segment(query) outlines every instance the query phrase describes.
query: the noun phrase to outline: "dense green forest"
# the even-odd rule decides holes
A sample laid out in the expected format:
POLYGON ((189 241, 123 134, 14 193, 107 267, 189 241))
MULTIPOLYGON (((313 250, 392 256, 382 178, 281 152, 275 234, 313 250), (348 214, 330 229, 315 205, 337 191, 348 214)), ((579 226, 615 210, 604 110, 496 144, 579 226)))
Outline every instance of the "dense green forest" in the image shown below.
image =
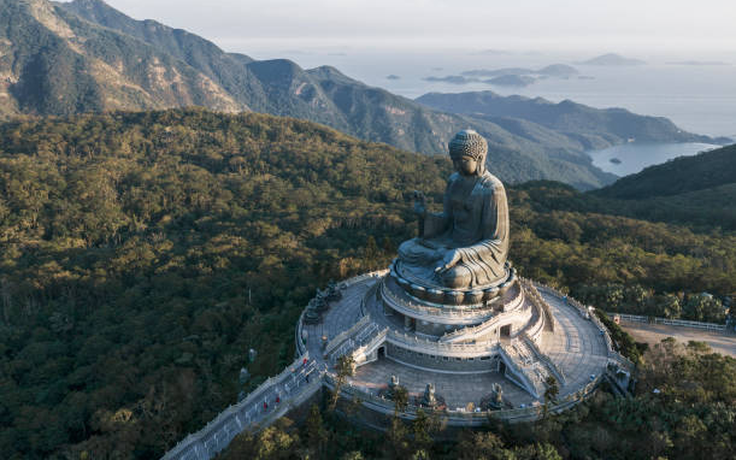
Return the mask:
POLYGON ((652 220, 675 222, 706 228, 720 227, 731 231, 736 230, 736 144, 691 156, 677 158, 659 165, 653 165, 636 174, 624 177, 607 187, 591 192, 596 197, 602 198, 596 203, 612 212, 652 220))
MULTIPOLYGON (((365 142, 308 122, 255 114, 223 115, 197 109, 17 121, 0 125, 0 450, 5 458, 154 458, 237 399, 239 369, 246 364, 248 348, 258 349, 258 358, 248 366, 253 387, 292 359, 294 323, 317 286, 387 264, 400 242, 416 233, 410 205, 413 189, 424 190, 437 207, 452 165, 444 158, 431 158, 365 142)), ((736 290, 736 235, 714 227, 706 230, 610 215, 600 210, 595 198, 558 183, 538 182, 508 189, 513 223, 511 259, 522 274, 555 285, 603 308, 708 320, 724 320, 723 298, 736 290)), ((693 381, 671 382, 674 393, 697 383, 706 389, 683 400, 678 393, 670 399, 643 399, 653 410, 641 421, 675 443, 680 418, 691 416, 692 429, 711 432, 713 423, 733 424, 733 362, 702 352, 682 351, 671 359, 693 368, 693 381)), ((598 449, 637 436, 642 425, 629 423, 634 402, 601 397, 570 415, 595 430, 600 419, 614 424, 607 436, 587 433, 593 440, 574 442, 582 449, 598 449)), ((469 439, 472 449, 504 444, 512 451, 532 442, 511 428, 494 439, 469 439)), ((570 439, 584 435, 557 419, 546 431, 570 439)), ((545 439, 541 429, 529 428, 544 450, 561 448, 552 434, 545 439)), ((560 453, 582 459, 593 454, 581 450, 560 453)))
POLYGON ((736 183, 736 145, 725 147, 700 153, 696 155, 679 157, 658 165, 651 166, 638 173, 619 179, 616 183, 596 192, 597 195, 615 198, 630 199, 641 199, 662 196, 673 196, 736 183))

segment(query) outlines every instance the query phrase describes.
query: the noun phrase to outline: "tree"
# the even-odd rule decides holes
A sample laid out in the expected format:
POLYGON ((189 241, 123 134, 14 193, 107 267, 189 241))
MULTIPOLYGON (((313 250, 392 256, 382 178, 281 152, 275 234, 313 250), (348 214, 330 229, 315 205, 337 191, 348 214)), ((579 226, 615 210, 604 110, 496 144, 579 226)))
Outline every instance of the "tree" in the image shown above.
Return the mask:
POLYGON ((361 452, 359 451, 352 451, 344 454, 340 459, 341 460, 364 460, 365 458, 361 452))
POLYGON ((339 357, 335 367, 336 374, 335 381, 335 386, 330 408, 333 412, 336 408, 336 406, 339 399, 341 390, 348 377, 352 376, 354 374, 355 362, 352 354, 347 354, 339 357))
POLYGON ((408 391, 405 387, 401 385, 394 386, 393 394, 392 398, 394 402, 394 417, 405 411, 408 405, 408 391))
POLYGON ((543 408, 544 410, 544 417, 546 418, 548 414, 549 404, 555 402, 557 397, 559 393, 559 386, 557 380, 553 375, 549 375, 545 381, 546 388, 544 394, 544 398, 545 400, 543 408))
POLYGON ((411 431, 413 435, 414 447, 419 451, 427 451, 431 447, 432 441, 432 437, 431 435, 433 430, 432 421, 420 407, 417 411, 415 420, 411 424, 411 431))
POLYGON ((711 295, 705 294, 695 294, 688 297, 683 307, 683 316, 687 319, 695 321, 699 321, 721 323, 725 323, 726 313, 721 301, 711 295))
POLYGON ((278 426, 272 425, 263 430, 258 436, 257 449, 255 459, 261 460, 282 459, 286 459, 292 456, 295 447, 299 445, 299 440, 298 436, 290 435, 278 426))
POLYGON ((504 443, 497 435, 491 432, 477 432, 465 431, 460 434, 459 440, 455 449, 455 453, 460 460, 491 460, 502 459, 504 443))
POLYGON ((676 295, 669 293, 662 295, 658 295, 654 297, 653 317, 656 316, 674 319, 680 318, 681 312, 681 306, 679 298, 676 295))
POLYGON ((553 445, 545 443, 537 443, 521 447, 517 447, 513 449, 513 460, 562 460, 562 457, 553 445))
POLYGON ((395 414, 392 418, 388 429, 386 435, 389 442, 386 444, 388 456, 392 458, 405 458, 408 454, 410 450, 408 435, 408 431, 404 423, 399 416, 395 414))
POLYGON ((379 250, 375 238, 370 234, 367 239, 366 244, 364 250, 364 257, 369 264, 371 264, 375 262, 379 255, 379 250))
POLYGON ((310 408, 310 412, 305 424, 305 428, 306 436, 310 450, 314 452, 317 457, 321 457, 323 455, 324 445, 329 437, 328 431, 325 428, 323 422, 321 413, 319 408, 315 403, 310 408))

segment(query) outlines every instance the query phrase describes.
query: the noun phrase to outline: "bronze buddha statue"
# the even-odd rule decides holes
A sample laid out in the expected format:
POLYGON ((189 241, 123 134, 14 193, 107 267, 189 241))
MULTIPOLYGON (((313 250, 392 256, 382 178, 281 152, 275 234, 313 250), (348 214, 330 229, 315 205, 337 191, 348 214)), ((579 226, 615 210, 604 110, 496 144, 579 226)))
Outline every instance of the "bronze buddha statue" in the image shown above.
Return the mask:
POLYGON ((420 236, 402 243, 399 248, 399 259, 402 269, 412 274, 412 278, 426 280, 441 287, 456 289, 465 289, 491 285, 503 279, 507 274, 505 268, 509 245, 509 223, 507 199, 504 187, 500 180, 486 170, 487 143, 483 137, 473 130, 462 130, 449 142, 449 150, 456 172, 450 176, 444 196, 442 213, 436 214, 427 212, 422 198, 414 205, 421 218, 420 236))

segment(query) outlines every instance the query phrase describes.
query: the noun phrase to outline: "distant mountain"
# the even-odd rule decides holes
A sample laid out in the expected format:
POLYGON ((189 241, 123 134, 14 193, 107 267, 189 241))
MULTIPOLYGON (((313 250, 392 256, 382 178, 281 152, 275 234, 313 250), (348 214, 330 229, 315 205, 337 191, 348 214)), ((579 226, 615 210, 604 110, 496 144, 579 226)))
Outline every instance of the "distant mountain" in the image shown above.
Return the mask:
POLYGON ((629 199, 640 199, 661 196, 669 196, 700 191, 730 184, 736 184, 736 144, 702 153, 693 156, 679 157, 659 165, 651 166, 638 173, 621 178, 613 184, 596 192, 596 195, 612 198, 629 199))
POLYGON ((545 67, 537 71, 538 74, 543 75, 562 78, 568 78, 577 75, 579 72, 573 67, 568 65, 562 64, 554 64, 545 67))
POLYGON ((403 149, 431 154, 445 153, 448 140, 459 129, 471 127, 486 136, 490 144, 495 172, 506 181, 515 182, 532 179, 556 179, 583 188, 597 187, 612 181, 613 177, 595 168, 584 155, 568 151, 566 143, 543 142, 520 131, 512 133, 492 121, 434 111, 413 101, 351 79, 332 67, 305 70, 289 60, 254 61, 246 55, 226 53, 210 42, 185 31, 171 28, 151 20, 136 21, 99 0, 76 0, 70 3, 54 4, 45 0, 19 0, 0 3, 0 71, 5 77, 0 85, 0 98, 3 94, 7 102, 0 107, 0 117, 7 118, 21 114, 51 115, 118 110, 156 109, 197 105, 225 112, 254 111, 300 118, 321 123, 366 140, 383 142, 403 149))
POLYGON ((510 68, 490 69, 477 69, 462 72, 462 76, 469 77, 491 77, 511 75, 520 76, 545 76, 563 78, 568 78, 579 73, 574 67, 563 64, 553 64, 537 70, 526 68, 518 68, 514 67, 510 68))
POLYGON ((81 0, 55 4, 45 0, 0 1, 0 85, 0 95, 6 102, 0 106, 0 119, 22 114, 52 115, 119 110, 145 110, 197 105, 224 112, 254 111, 299 118, 324 124, 362 139, 386 143, 403 149, 430 154, 445 153, 448 140, 459 129, 472 127, 488 138, 493 172, 509 183, 541 178, 559 180, 583 189, 595 188, 612 182, 615 177, 597 169, 583 152, 590 145, 607 145, 623 141, 619 136, 596 142, 583 136, 584 142, 565 132, 508 114, 498 117, 439 112, 416 102, 364 84, 328 66, 305 70, 290 60, 256 61, 242 54, 227 53, 202 37, 149 20, 134 20, 99 0, 81 0))
POLYGON ((429 76, 422 79, 429 82, 440 82, 461 85, 478 82, 479 80, 475 78, 470 78, 460 75, 450 75, 441 77, 435 76, 429 76))
POLYGON ((731 139, 723 138, 712 138, 683 131, 666 118, 637 115, 627 110, 618 108, 598 109, 566 100, 556 104, 542 98, 532 99, 520 96, 502 96, 490 91, 450 93, 429 93, 419 97, 416 101, 434 109, 481 118, 499 124, 504 124, 503 119, 514 118, 537 124, 567 138, 576 150, 582 151, 603 148, 631 141, 644 142, 701 142, 721 144, 728 143, 731 139))
POLYGON ((476 69, 462 72, 462 76, 473 77, 491 77, 505 75, 523 75, 527 74, 534 73, 534 71, 530 69, 526 68, 519 68, 513 67, 511 68, 489 69, 476 69))
POLYGON ((168 53, 161 52, 143 42, 111 30, 94 25, 44 0, 5 0, 0 3, 0 45, 2 53, 0 60, 0 72, 4 77, 0 86, 0 97, 4 98, 0 114, 6 117, 20 113, 61 115, 73 113, 114 109, 136 110, 187 105, 201 105, 224 111, 246 110, 247 104, 237 100, 209 77, 168 53))
POLYGON ((569 78, 579 73, 574 67, 562 64, 553 64, 537 70, 525 68, 478 69, 461 72, 461 75, 450 75, 441 77, 435 76, 428 76, 423 80, 433 82, 442 82, 461 85, 480 82, 492 85, 501 86, 524 87, 534 84, 538 79, 551 78, 569 78), (482 80, 482 77, 493 77, 482 80))
POLYGON ((576 64, 585 65, 612 66, 630 66, 647 64, 646 62, 641 60, 623 57, 623 56, 613 53, 610 53, 599 56, 584 61, 578 62, 576 64))
POLYGON ((536 82, 536 78, 530 76, 524 75, 503 75, 487 80, 486 79, 486 83, 499 86, 526 87, 536 82))

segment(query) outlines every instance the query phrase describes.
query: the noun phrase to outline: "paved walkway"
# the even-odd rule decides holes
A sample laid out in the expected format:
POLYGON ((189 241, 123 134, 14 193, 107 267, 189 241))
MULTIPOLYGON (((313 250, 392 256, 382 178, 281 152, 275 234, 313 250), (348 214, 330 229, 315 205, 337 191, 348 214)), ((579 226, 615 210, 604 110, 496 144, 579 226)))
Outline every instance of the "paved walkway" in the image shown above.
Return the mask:
POLYGON ((233 438, 246 429, 252 429, 257 426, 263 427, 268 425, 278 418, 286 414, 292 405, 297 405, 318 391, 322 383, 315 361, 298 359, 276 377, 269 379, 261 385, 244 400, 226 409, 199 431, 188 436, 163 456, 163 460, 209 460, 228 446, 233 438))
POLYGON ((736 334, 725 334, 712 331, 701 330, 690 328, 656 324, 638 323, 622 321, 620 325, 625 331, 632 335, 637 342, 645 342, 652 346, 669 337, 673 337, 679 342, 686 343, 689 341, 698 341, 707 343, 716 352, 736 358, 736 334))
POLYGON ((549 304, 553 315, 556 319, 558 324, 554 332, 545 332, 539 348, 553 360, 562 371, 566 378, 566 384, 560 388, 560 397, 576 391, 588 383, 591 379, 591 375, 597 376, 605 372, 608 357, 605 339, 600 333, 596 325, 591 321, 582 317, 572 306, 565 305, 563 300, 548 291, 540 288, 540 293, 549 304))
POLYGON ((321 321, 315 325, 304 325, 308 335, 307 342, 307 348, 311 357, 314 358, 320 365, 324 363, 321 337, 326 336, 328 342, 340 333, 348 329, 361 319, 360 307, 361 301, 369 289, 374 285, 378 278, 350 286, 343 291, 342 300, 332 303, 321 321))
POLYGON ((374 394, 380 389, 386 389, 392 375, 396 375, 399 379, 401 385, 407 388, 411 396, 422 396, 428 383, 434 383, 437 395, 443 396, 449 409, 465 408, 469 402, 473 402, 477 407, 483 397, 490 393, 493 383, 499 383, 504 391, 504 399, 517 407, 521 404, 530 402, 530 395, 515 385, 498 373, 494 372, 460 375, 448 373, 431 372, 407 366, 385 358, 381 358, 377 361, 358 368, 354 377, 350 379, 351 383, 370 389, 374 394))
POLYGON ((312 379, 320 379, 317 370, 317 363, 313 360, 305 362, 298 359, 289 368, 291 375, 286 377, 283 381, 274 384, 264 389, 263 393, 259 395, 257 399, 244 408, 243 414, 245 415, 243 422, 249 425, 259 424, 263 419, 267 418, 270 413, 279 409, 282 405, 287 404, 292 399, 300 395, 302 389, 310 383, 312 379))

